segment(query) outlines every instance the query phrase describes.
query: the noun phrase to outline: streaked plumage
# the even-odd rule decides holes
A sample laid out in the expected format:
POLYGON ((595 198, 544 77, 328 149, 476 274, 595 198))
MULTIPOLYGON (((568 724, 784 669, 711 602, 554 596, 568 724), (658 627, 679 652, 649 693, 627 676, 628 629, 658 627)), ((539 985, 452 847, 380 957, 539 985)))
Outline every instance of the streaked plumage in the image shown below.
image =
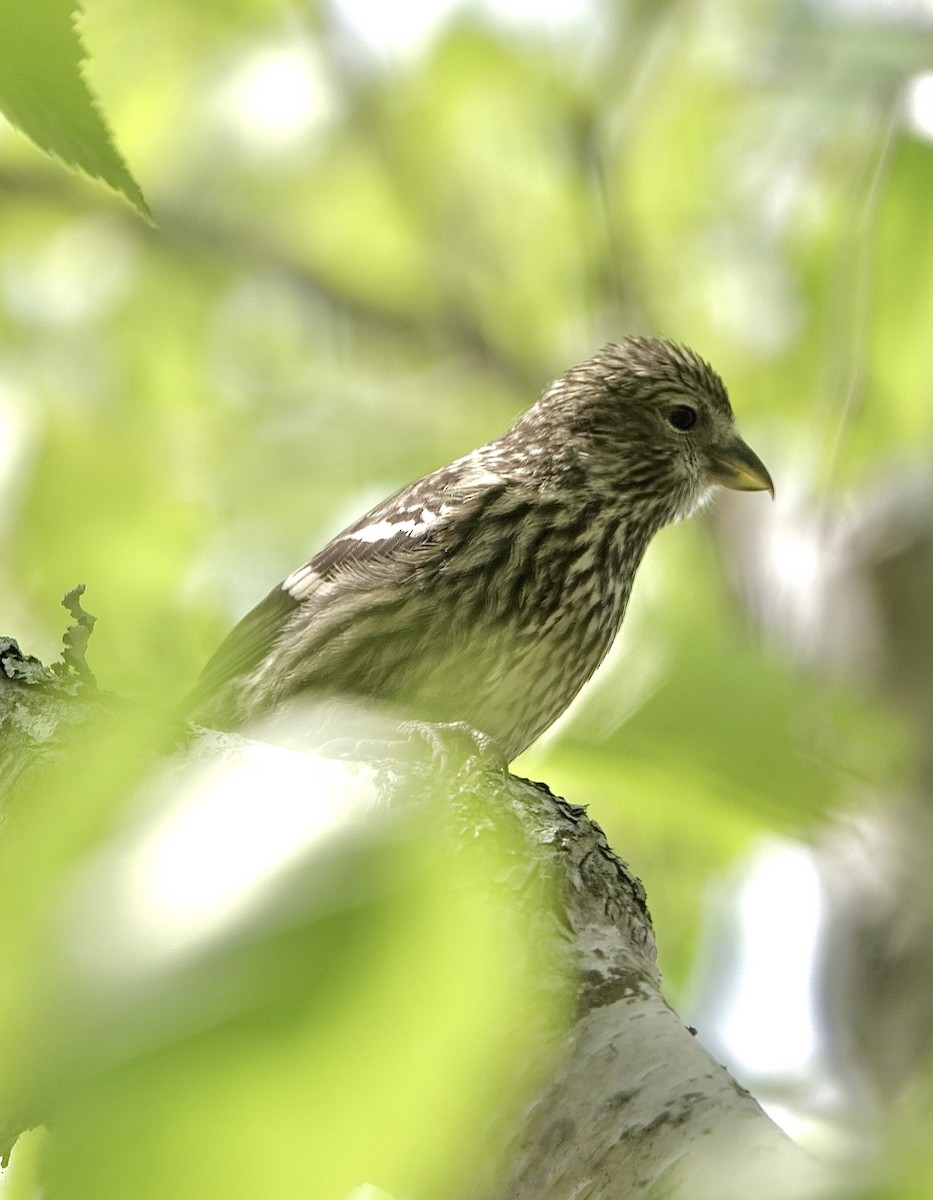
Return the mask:
POLYGON ((397 492, 335 537, 320 553, 293 573, 237 625, 209 662, 190 701, 193 718, 211 726, 234 727, 261 716, 296 694, 358 698, 388 707, 402 716, 439 722, 463 722, 495 740, 510 761, 558 718, 605 656, 621 624, 636 569, 651 536, 664 525, 692 513, 715 483, 747 490, 772 489, 766 469, 736 434, 726 389, 711 367, 687 348, 660 339, 629 338, 566 372, 499 438, 397 492))

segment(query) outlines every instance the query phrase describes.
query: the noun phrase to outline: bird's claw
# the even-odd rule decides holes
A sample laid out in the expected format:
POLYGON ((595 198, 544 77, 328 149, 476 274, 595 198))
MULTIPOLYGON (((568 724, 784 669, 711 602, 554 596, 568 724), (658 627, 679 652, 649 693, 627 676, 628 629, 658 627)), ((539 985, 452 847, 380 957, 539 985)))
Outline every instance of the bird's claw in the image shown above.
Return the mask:
POLYGON ((350 737, 331 739, 317 748, 324 756, 372 762, 389 762, 400 767, 406 766, 427 771, 432 776, 460 774, 466 767, 504 774, 508 772, 508 765, 497 743, 487 735, 462 722, 439 723, 411 720, 402 723, 384 737, 354 738, 350 737))
POLYGON ((508 765, 498 744, 494 739, 463 722, 433 723, 409 720, 399 727, 409 745, 414 747, 425 746, 430 753, 430 764, 432 773, 445 775, 458 774, 467 766, 497 773, 507 774, 508 765))

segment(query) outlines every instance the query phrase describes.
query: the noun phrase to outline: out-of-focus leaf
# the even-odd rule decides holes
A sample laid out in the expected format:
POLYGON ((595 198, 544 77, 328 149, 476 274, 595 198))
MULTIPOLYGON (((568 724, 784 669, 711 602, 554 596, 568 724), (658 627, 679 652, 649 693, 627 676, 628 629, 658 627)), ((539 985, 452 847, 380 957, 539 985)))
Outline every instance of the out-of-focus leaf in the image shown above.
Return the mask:
POLYGON ((868 237, 871 273, 869 306, 866 323, 868 376, 865 386, 865 419, 857 423, 845 451, 865 465, 884 447, 887 454, 895 455, 901 446, 914 444, 928 450, 933 429, 929 400, 933 375, 931 356, 916 352, 933 326, 933 231, 923 193, 933 171, 933 145, 907 137, 899 137, 891 149, 891 163, 887 176, 878 182, 883 189, 875 225, 868 237))
POLYGON ((399 1193, 448 1194, 452 1183, 496 1148, 487 1122, 500 1129, 532 1080, 560 1002, 540 992, 540 965, 554 949, 527 940, 527 914, 507 879, 521 862, 507 826, 464 845, 422 809, 384 813, 366 771, 258 744, 230 767, 210 767, 172 793, 177 768, 156 779, 129 814, 112 805, 139 751, 129 744, 127 764, 100 749, 92 765, 93 738, 69 766, 69 815, 50 850, 38 835, 64 779, 39 779, 9 843, 16 850, 3 877, 4 910, 12 924, 0 992, 0 1105, 48 1119, 53 1128, 40 1171, 51 1194, 67 1200, 134 1196, 226 1197, 239 1191, 341 1200, 366 1181, 399 1193))
POLYGON ((84 51, 74 23, 76 7, 72 0, 6 0, 0 10, 0 107, 8 119, 40 148, 74 168, 103 181, 123 195, 144 219, 151 222, 151 214, 141 191, 116 148, 107 125, 81 73, 84 51))
POLYGON ((42 1185, 40 1177, 39 1162, 48 1132, 40 1126, 22 1135, 17 1143, 15 1157, 4 1172, 2 1182, 2 1192, 5 1200, 34 1200, 41 1190, 42 1185))

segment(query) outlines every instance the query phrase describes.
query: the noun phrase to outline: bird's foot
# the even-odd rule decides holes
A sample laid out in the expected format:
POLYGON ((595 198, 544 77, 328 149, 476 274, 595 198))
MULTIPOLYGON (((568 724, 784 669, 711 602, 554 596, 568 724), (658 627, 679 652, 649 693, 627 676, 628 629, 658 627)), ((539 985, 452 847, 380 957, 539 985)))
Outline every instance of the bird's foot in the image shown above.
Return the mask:
POLYGON ((466 770, 508 774, 508 765, 500 748, 494 739, 463 722, 437 723, 409 719, 381 736, 359 738, 349 737, 330 739, 318 747, 319 752, 326 756, 387 765, 434 777, 459 775, 466 770))
POLYGON ((504 775, 508 773, 508 764, 497 741, 463 722, 433 723, 418 721, 409 721, 402 724, 399 731, 413 750, 428 749, 431 774, 458 775, 465 769, 486 771, 504 775))

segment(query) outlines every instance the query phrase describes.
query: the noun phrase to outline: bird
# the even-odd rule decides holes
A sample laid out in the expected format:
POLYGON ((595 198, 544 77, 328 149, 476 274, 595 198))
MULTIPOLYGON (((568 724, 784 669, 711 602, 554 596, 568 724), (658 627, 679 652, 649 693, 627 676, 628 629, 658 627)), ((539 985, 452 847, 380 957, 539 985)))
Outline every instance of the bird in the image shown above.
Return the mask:
POLYGON ((209 660, 186 705, 190 721, 218 729, 238 729, 274 714, 296 698, 346 700, 371 705, 412 721, 463 726, 492 741, 508 764, 557 720, 601 663, 621 627, 637 568, 655 532, 694 513, 716 487, 775 493, 768 469, 738 434, 725 385, 707 361, 678 341, 629 335, 561 374, 502 435, 397 491, 337 534, 321 551, 290 574, 236 625, 209 660))

